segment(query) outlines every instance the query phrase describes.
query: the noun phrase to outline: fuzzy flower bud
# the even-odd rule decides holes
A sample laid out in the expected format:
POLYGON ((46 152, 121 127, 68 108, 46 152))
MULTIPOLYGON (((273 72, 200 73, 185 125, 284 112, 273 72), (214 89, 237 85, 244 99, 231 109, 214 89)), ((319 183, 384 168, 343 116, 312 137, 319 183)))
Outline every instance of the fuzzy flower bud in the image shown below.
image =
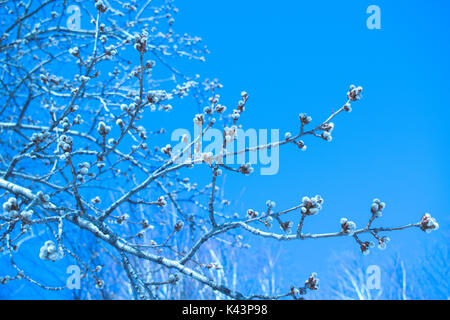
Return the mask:
POLYGON ((305 281, 305 287, 311 290, 318 290, 319 288, 319 278, 318 278, 316 273, 312 273, 309 278, 305 281))
POLYGON ((105 136, 110 132, 111 128, 111 127, 106 125, 102 120, 98 125, 97 130, 100 135, 105 136))
POLYGON ((427 233, 429 233, 432 231, 438 230, 439 229, 439 225, 436 220, 435 218, 431 217, 432 216, 428 213, 426 213, 422 218, 420 224, 420 226, 421 230, 427 233))
POLYGON ((380 217, 382 216, 382 212, 384 209, 386 205, 383 201, 382 203, 379 199, 374 199, 372 204, 371 206, 371 210, 372 214, 376 217, 380 217))
POLYGON ((39 258, 43 260, 49 260, 54 261, 59 260, 63 258, 64 254, 61 248, 57 248, 57 247, 53 241, 49 240, 44 243, 44 244, 40 249, 39 258))
POLYGON ((323 201, 324 201, 320 195, 317 195, 311 198, 307 197, 303 197, 302 202, 302 206, 301 210, 302 214, 309 215, 314 215, 318 213, 322 208, 323 201))
POLYGON ((356 224, 352 221, 348 221, 347 218, 341 218, 341 219, 340 223, 342 228, 342 232, 347 233, 345 234, 353 235, 356 229, 356 224))

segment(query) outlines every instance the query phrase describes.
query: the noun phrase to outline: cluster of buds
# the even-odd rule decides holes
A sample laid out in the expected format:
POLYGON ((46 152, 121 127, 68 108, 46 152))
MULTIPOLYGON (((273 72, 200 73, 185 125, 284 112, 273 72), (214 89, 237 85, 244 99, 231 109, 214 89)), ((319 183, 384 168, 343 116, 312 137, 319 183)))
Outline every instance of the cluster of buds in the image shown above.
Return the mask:
POLYGON ((67 131, 70 127, 70 123, 68 118, 66 117, 64 117, 61 121, 60 123, 64 131, 67 131))
POLYGON ((310 276, 305 282, 305 286, 307 289, 314 290, 318 290, 319 288, 319 278, 318 278, 316 273, 314 271, 310 276))
POLYGON ((372 242, 370 241, 360 242, 360 249, 363 255, 367 255, 371 252, 370 251, 369 249, 374 247, 376 245, 372 242))
POLYGON ((171 156, 172 150, 172 146, 169 144, 165 145, 167 146, 161 148, 161 152, 169 156, 170 158, 171 156))
POLYGON ((182 85, 178 84, 176 86, 172 91, 172 94, 175 95, 179 96, 181 98, 188 96, 189 90, 192 88, 196 87, 198 84, 197 82, 191 80, 183 83, 182 85))
POLYGON ((390 241, 390 238, 388 237, 381 237, 379 238, 378 239, 378 248, 381 250, 385 250, 388 242, 390 241))
POLYGON ((4 203, 3 204, 3 210, 7 213, 8 213, 12 216, 16 216, 19 211, 19 206, 15 197, 11 197, 4 203))
MULTIPOLYGON (((172 110, 172 105, 168 104, 160 104, 158 110, 162 110, 168 112, 172 110)), ((152 112, 153 111, 157 108, 153 105, 151 107, 152 112)))
POLYGON ((37 145, 45 140, 48 135, 50 135, 46 132, 42 133, 33 133, 30 139, 31 141, 37 145))
POLYGON ((351 105, 348 101, 344 106, 345 107, 343 107, 345 111, 350 112, 352 111, 351 105))
MULTIPOLYGON (((21 213, 17 216, 22 220, 22 222, 26 224, 31 222, 31 219, 34 213, 34 211, 32 210, 27 210, 20 212, 21 213)), ((25 230, 24 226, 22 226, 22 230, 25 230)))
POLYGON ((79 164, 79 171, 77 175, 77 180, 82 181, 84 181, 84 176, 88 175, 89 171, 89 167, 90 167, 89 163, 85 162, 79 164))
POLYGON ((106 136, 111 130, 111 127, 106 125, 102 120, 101 122, 99 122, 97 129, 98 133, 102 136, 106 136))
POLYGON ((233 125, 234 126, 229 127, 225 127, 224 130, 225 140, 228 142, 232 142, 237 136, 237 127, 233 125))
MULTIPOLYGON (((222 113, 227 109, 226 106, 220 105, 222 104, 216 104, 218 105, 214 106, 214 110, 211 106, 205 106, 203 110, 205 114, 212 115, 214 111, 219 112, 217 113, 222 113)), ((209 99, 209 101, 213 103, 213 106, 218 100, 218 94, 216 99, 215 97, 209 99)))
POLYGON ((188 192, 193 190, 197 188, 197 183, 192 183, 188 181, 186 183, 186 177, 181 183, 181 185, 185 188, 186 192, 187 190, 188 192))
POLYGON ((73 47, 75 48, 70 48, 69 51, 70 54, 76 57, 79 57, 79 48, 77 47, 73 47))
POLYGON ((276 206, 276 202, 269 200, 267 200, 266 203, 267 207, 270 209, 274 208, 276 206))
POLYGON ((153 229, 154 227, 153 225, 149 224, 148 220, 146 219, 142 219, 140 223, 143 229, 153 229))
POLYGON ((280 228, 285 232, 289 234, 292 232, 293 222, 291 221, 287 221, 285 222, 281 222, 280 224, 280 228))
MULTIPOLYGON (((290 289, 290 294, 297 300, 296 295, 305 295, 307 293, 305 288, 294 288, 296 287, 292 285, 290 289)), ((299 299, 300 300, 304 300, 304 298, 302 297, 301 297, 297 299, 299 299)))
MULTIPOLYGON (((214 176, 221 176, 222 174, 222 170, 220 169, 215 170, 213 172, 214 176)), ((229 204, 228 200, 224 200, 223 199, 222 204, 227 205, 229 204)))
POLYGON ((266 217, 268 218, 262 220, 261 222, 269 229, 273 228, 272 227, 273 218, 270 216, 266 217))
POLYGON ((159 103, 163 101, 167 100, 171 98, 171 95, 166 92, 167 91, 161 90, 152 90, 147 93, 147 98, 150 103, 159 103))
POLYGON ((116 223, 120 225, 121 225, 126 222, 129 218, 129 215, 128 214, 124 214, 120 216, 116 219, 116 223))
POLYGON ((207 164, 211 166, 214 162, 214 156, 212 152, 201 153, 201 160, 207 164))
POLYGON ((184 223, 183 222, 179 220, 180 221, 177 221, 174 227, 174 231, 177 232, 181 231, 184 225, 184 223))
POLYGON ((43 203, 45 203, 49 202, 50 198, 51 197, 47 194, 45 194, 41 191, 38 191, 36 194, 37 198, 43 203))
POLYGON ((299 147, 301 151, 306 151, 307 147, 304 142, 305 141, 300 140, 298 141, 294 141, 295 144, 299 147))
POLYGON ((15 279, 10 277, 10 276, 7 275, 3 277, 0 277, 0 284, 4 284, 3 285, 8 283, 9 281, 15 279))
POLYGON ((96 204, 100 204, 101 202, 101 198, 98 196, 94 197, 92 200, 91 198, 91 203, 96 204))
POLYGON ((70 153, 72 150, 73 144, 73 140, 71 136, 61 135, 59 138, 58 147, 65 153, 70 153))
POLYGON ((121 120, 120 118, 116 120, 116 125, 118 125, 121 129, 122 132, 124 128, 124 123, 122 119, 121 120))
POLYGON ((349 235, 353 235, 356 229, 356 225, 355 222, 351 221, 348 221, 347 218, 341 218, 340 223, 342 228, 342 232, 343 232, 349 235))
POLYGON ((300 115, 299 113, 299 118, 302 124, 305 125, 309 124, 312 120, 312 118, 306 114, 305 113, 301 113, 300 115))
POLYGON ((241 94, 242 99, 244 103, 246 103, 249 97, 247 92, 246 91, 242 91, 241 94))
POLYGON ((285 135, 285 140, 289 140, 292 136, 291 132, 286 132, 285 135))
POLYGON ((332 141, 332 137, 330 132, 326 131, 324 131, 321 136, 323 139, 329 142, 332 141))
POLYGON ((145 65, 146 70, 147 69, 151 69, 155 67, 156 63, 154 60, 148 60, 145 65))
POLYGON ((146 230, 145 229, 140 231, 136 234, 136 238, 137 237, 141 239, 144 239, 146 230))
MULTIPOLYGON (((172 110, 172 105, 168 104, 160 104, 158 110, 162 110, 168 112, 172 110)), ((150 107, 152 111, 156 110, 156 107, 154 105, 150 105, 152 106, 150 107)))
POLYGON ((193 120, 193 122, 197 125, 201 126, 203 125, 205 121, 204 116, 203 114, 196 114, 193 120))
POLYGON ((238 111, 242 112, 246 109, 245 108, 246 99, 242 100, 241 99, 238 103, 237 108, 238 111))
POLYGON ((111 45, 105 48, 105 53, 107 58, 110 58, 118 53, 114 45, 111 45))
POLYGON ((99 271, 100 273, 103 267, 101 265, 97 265, 94 269, 93 272, 99 273, 99 271))
MULTIPOLYGON (((219 89, 223 88, 223 85, 219 82, 217 78, 213 78, 215 79, 207 79, 202 83, 205 91, 214 91, 216 88, 219 89)), ((196 74, 196 78, 198 78, 201 76, 197 75, 196 74)), ((197 38, 197 40, 200 40, 200 38, 197 38)), ((210 98, 209 98, 210 100, 212 99, 210 98)))
POLYGON ((428 213, 426 213, 422 218, 420 224, 420 226, 421 230, 426 232, 429 233, 434 230, 438 230, 439 229, 439 225, 436 220, 435 218, 431 217, 432 216, 428 213))
POLYGON ((138 126, 136 129, 136 130, 138 134, 141 139, 146 140, 147 138, 147 132, 144 126, 138 126))
POLYGON ((131 105, 123 104, 121 104, 120 107, 121 110, 128 113, 129 114, 131 114, 134 109, 135 111, 136 105, 133 103, 129 104, 131 105))
POLYGON ((63 80, 63 78, 62 77, 58 77, 54 75, 50 75, 47 73, 45 74, 41 74, 40 77, 41 81, 45 84, 48 85, 52 84, 59 85, 63 80))
POLYGON ((241 94, 242 99, 240 100, 239 101, 236 109, 234 109, 232 114, 231 117, 232 118, 234 123, 239 119, 242 112, 244 112, 245 108, 245 105, 249 97, 247 93, 248 92, 243 91, 241 94))
POLYGON ((226 106, 221 104, 218 104, 214 107, 214 111, 220 114, 224 113, 227 109, 227 107, 226 106))
POLYGON ((83 82, 87 83, 91 78, 87 76, 83 75, 82 74, 79 78, 81 82, 83 82))
POLYGON ((134 37, 135 45, 134 43, 134 48, 141 53, 143 53, 147 51, 146 47, 147 43, 147 33, 145 30, 141 33, 143 34, 136 34, 134 37))
POLYGON ((314 215, 318 213, 322 208, 323 200, 321 196, 320 195, 316 195, 316 196, 310 198, 308 197, 303 197, 302 202, 302 206, 301 210, 302 214, 309 215, 314 215))
POLYGON ((108 144, 112 146, 116 144, 117 142, 114 138, 110 138, 109 140, 108 138, 108 144))
POLYGON ((256 211, 252 209, 248 209, 247 212, 247 216, 250 218, 255 218, 257 217, 259 213, 256 211))
POLYGON ((382 212, 386 205, 383 201, 382 203, 379 199, 374 199, 372 204, 371 206, 371 210, 372 214, 376 217, 380 217, 382 216, 382 212))
POLYGON ((98 279, 97 278, 95 287, 98 289, 102 289, 104 286, 104 281, 100 279, 98 279))
POLYGON ((231 117, 234 121, 235 122, 239 119, 240 115, 240 112, 238 110, 234 109, 232 114, 231 117))
POLYGON ((348 92, 347 93, 347 98, 351 101, 356 101, 361 99, 362 97, 361 93, 363 89, 361 86, 356 87, 355 85, 351 85, 348 92))
POLYGON ((44 243, 44 244, 40 249, 39 258, 43 260, 49 260, 54 261, 62 259, 64 255, 62 248, 58 248, 53 241, 49 240, 44 243))
POLYGON ((214 105, 218 103, 219 101, 220 96, 219 94, 215 94, 212 96, 208 98, 210 99, 208 99, 210 103, 212 103, 214 105))
POLYGON ((334 128, 334 123, 332 122, 328 122, 330 123, 323 124, 321 128, 323 131, 322 135, 321 136, 323 139, 329 142, 332 141, 332 137, 331 134, 334 128))
POLYGON ((239 171, 240 172, 246 175, 250 175, 254 170, 250 163, 246 163, 246 164, 240 166, 239 171))
POLYGON ((167 203, 164 196, 160 196, 157 200, 157 205, 161 207, 163 207, 167 205, 167 203))
POLYGON ((102 0, 96 0, 95 2, 95 6, 98 11, 102 13, 106 12, 107 11, 107 7, 105 5, 102 0))
POLYGON ((89 164, 88 162, 84 162, 79 164, 79 169, 80 167, 79 174, 80 174, 84 176, 88 174, 90 165, 89 164))
MULTIPOLYGON (((203 108, 203 112, 208 115, 212 115, 213 111, 210 106, 207 106, 203 108)), ((224 108, 226 108, 225 105, 224 108)))
POLYGON ((218 270, 223 269, 222 265, 218 263, 208 263, 205 267, 208 269, 214 269, 218 270))
POLYGON ((170 274, 168 278, 168 282, 174 284, 178 282, 179 280, 179 276, 176 274, 170 274))
POLYGON ((73 122, 73 124, 82 124, 83 122, 82 116, 79 114, 77 114, 74 119, 73 122))

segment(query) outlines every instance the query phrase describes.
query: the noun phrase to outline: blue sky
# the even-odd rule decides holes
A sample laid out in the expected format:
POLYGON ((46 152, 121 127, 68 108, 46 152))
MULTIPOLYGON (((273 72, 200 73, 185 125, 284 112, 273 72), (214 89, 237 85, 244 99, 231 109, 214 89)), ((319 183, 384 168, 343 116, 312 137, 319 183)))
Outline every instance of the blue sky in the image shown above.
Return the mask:
MULTIPOLYGON (((189 68, 203 76, 216 77, 225 85, 220 93, 222 103, 234 106, 242 89, 251 96, 241 122, 247 128, 279 128, 280 132, 295 131, 298 125, 298 113, 307 112, 317 121, 325 119, 331 111, 344 103, 346 90, 353 83, 364 87, 363 100, 354 104, 353 112, 337 118, 332 143, 307 138, 308 152, 301 152, 293 145, 280 150, 280 172, 273 176, 252 175, 242 189, 243 177, 226 175, 225 195, 232 200, 236 210, 241 212, 249 208, 262 209, 267 198, 276 201, 279 208, 286 208, 297 203, 303 195, 321 194, 325 200, 324 211, 306 222, 305 232, 334 231, 340 217, 345 215, 362 225, 367 222, 371 200, 377 196, 388 203, 383 218, 375 223, 380 226, 395 225, 418 221, 423 213, 429 212, 440 221, 442 235, 449 232, 448 201, 450 190, 449 177, 448 120, 450 115, 449 78, 450 34, 449 3, 445 1, 307 1, 259 1, 257 6, 253 1, 178 1, 180 12, 175 27, 202 37, 211 52, 206 63, 191 63, 189 68), (367 6, 377 4, 381 10, 381 30, 369 30, 366 26, 367 6)), ((334 253, 359 249, 351 239, 327 240, 278 244, 273 241, 258 240, 253 245, 259 250, 269 245, 276 250, 281 247, 280 266, 293 265, 283 271, 295 281, 301 281, 309 271, 327 272, 329 259, 334 253)), ((364 259, 364 263, 374 263, 399 251, 408 264, 419 261, 415 251, 427 242, 436 243, 435 250, 439 250, 438 242, 443 241, 436 232, 430 235, 414 230, 391 234, 391 242, 386 251, 373 253, 364 259)))

